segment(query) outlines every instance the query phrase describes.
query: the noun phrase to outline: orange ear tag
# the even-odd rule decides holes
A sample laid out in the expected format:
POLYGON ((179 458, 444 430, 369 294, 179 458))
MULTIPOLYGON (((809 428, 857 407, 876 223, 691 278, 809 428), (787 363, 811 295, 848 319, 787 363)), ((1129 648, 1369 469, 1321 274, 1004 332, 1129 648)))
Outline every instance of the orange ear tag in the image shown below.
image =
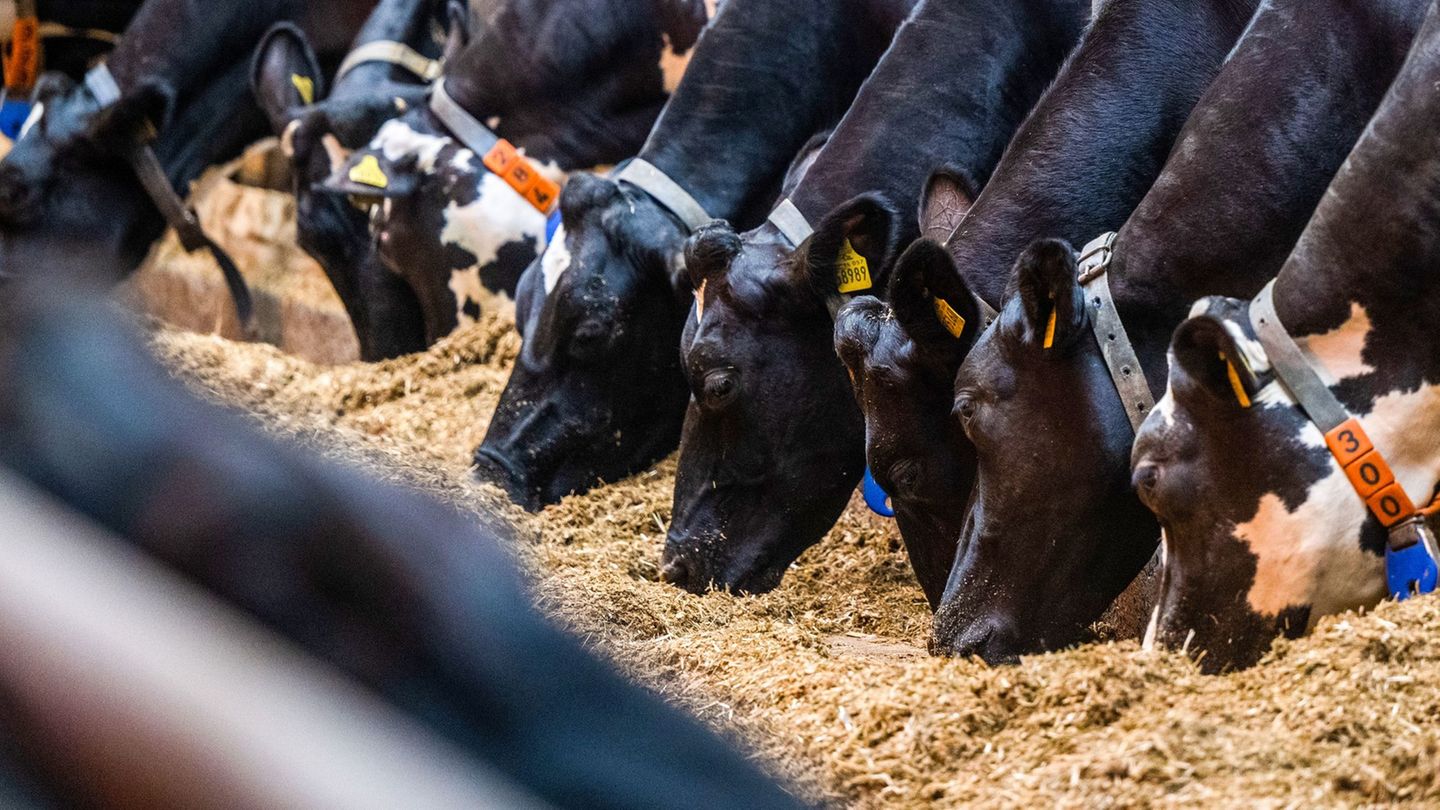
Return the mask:
POLYGON ((1237 399, 1242 408, 1250 408, 1252 403, 1232 362, 1224 352, 1221 352, 1219 356, 1225 362, 1228 380, 1237 399))
POLYGON ((944 327, 954 338, 959 339, 962 335, 966 325, 966 320, 946 301, 938 296, 933 299, 935 311, 938 319, 944 327))
POLYGON ((1058 317, 1058 307, 1052 307, 1048 320, 1042 348, 1048 350, 1053 347, 1058 317))
POLYGON ((708 279, 702 281, 701 285, 694 291, 694 295, 696 306, 696 317, 697 327, 701 322, 703 317, 704 303, 704 294, 708 279))
POLYGON ((839 293, 846 294, 869 289, 873 286, 867 260, 855 250, 848 238, 843 243, 836 264, 837 278, 838 284, 837 288, 839 293))
POLYGON ((38 78, 40 57, 39 27, 38 18, 31 16, 17 18, 13 28, 9 52, 3 62, 5 86, 10 92, 18 96, 28 93, 34 86, 38 78))

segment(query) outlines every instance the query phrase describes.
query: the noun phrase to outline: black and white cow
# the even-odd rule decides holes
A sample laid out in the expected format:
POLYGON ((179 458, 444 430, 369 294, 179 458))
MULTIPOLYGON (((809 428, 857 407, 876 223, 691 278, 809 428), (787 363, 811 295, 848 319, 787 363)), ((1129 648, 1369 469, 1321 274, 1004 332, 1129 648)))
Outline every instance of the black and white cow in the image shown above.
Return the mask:
MULTIPOLYGON (((252 80, 256 94, 293 168, 298 244, 320 263, 345 306, 359 341, 362 360, 373 361, 421 350, 427 345, 419 300, 404 280, 384 267, 375 252, 367 213, 343 197, 316 188, 344 165, 351 151, 367 144, 383 124, 411 108, 423 105, 428 86, 426 66, 374 59, 358 62, 337 79, 327 97, 318 61, 304 35, 292 25, 283 24, 273 29, 258 48, 252 80)), ((399 43, 437 67, 448 50, 457 51, 469 22, 463 5, 439 0, 381 0, 357 38, 352 53, 363 55, 375 43, 399 43)))
POLYGON ((536 611, 510 553, 512 529, 495 513, 475 516, 266 435, 249 419, 197 399, 143 352, 138 335, 120 327, 114 313, 61 282, 48 281, 41 299, 22 289, 0 308, 0 373, 7 385, 0 403, 0 469, 24 479, 363 686, 468 758, 488 765, 548 806, 567 808, 795 807, 796 801, 703 725, 626 680, 536 611))
MULTIPOLYGON (((1271 341, 1262 344, 1253 321, 1261 304, 1223 298, 1202 299, 1173 335, 1168 390, 1141 429, 1134 448, 1135 483, 1164 528, 1164 562, 1156 638, 1165 645, 1188 649, 1208 672, 1251 665, 1262 655, 1276 635, 1299 636, 1323 615, 1376 603, 1388 593, 1383 557, 1387 535, 1331 452, 1322 433, 1275 375, 1271 341)), ((1273 311, 1325 388, 1356 418, 1416 508, 1432 503, 1440 478, 1440 348, 1433 325, 1440 314, 1440 132, 1434 125, 1440 105, 1440 13, 1433 6, 1402 69, 1377 112, 1328 189, 1273 286, 1273 311)), ((1342 431, 1336 452, 1352 449, 1342 431)))
MULTIPOLYGON (((473 44, 447 63, 444 90, 473 118, 516 147, 547 180, 558 188, 570 171, 615 163, 639 149, 684 70, 713 4, 696 0, 525 0, 506 3, 482 25, 473 44)), ((388 188, 372 223, 379 256, 389 270, 405 280, 420 302, 427 340, 433 342, 461 325, 475 322, 482 311, 510 311, 521 272, 534 261, 547 244, 547 214, 487 167, 484 158, 462 143, 428 105, 422 104, 384 126, 367 147, 354 153, 340 177, 371 160, 388 177, 388 188)))
MULTIPOLYGON (((1072 1, 927 0, 908 20, 804 178, 767 223, 741 236, 722 222, 701 229, 687 246, 687 264, 697 299, 681 341, 681 364, 692 395, 684 426, 672 521, 661 565, 661 578, 698 594, 712 587, 758 592, 772 589, 795 558, 821 538, 843 511, 864 467, 863 421, 832 342, 834 309, 848 293, 882 289, 897 245, 917 237, 915 195, 933 165, 949 165, 930 186, 933 207, 963 210, 985 184, 1017 127, 1051 81, 1088 20, 1089 4, 1072 1)), ((928 549, 911 557, 930 581, 934 564, 928 549)))
MULTIPOLYGON (((978 481, 960 545, 964 548, 936 621, 936 647, 962 655, 978 652, 991 661, 1058 646, 1077 640, 1153 556, 1159 530, 1130 487, 1129 454, 1145 396, 1120 393, 1095 331, 1127 336, 1145 379, 1135 384, 1158 392, 1163 385, 1165 346, 1191 301, 1205 294, 1252 295, 1277 272, 1325 189, 1399 68, 1424 12, 1426 0, 1402 0, 1358 6, 1344 1, 1273 0, 1264 4, 1182 130, 1163 172, 1117 236, 1104 281, 1114 302, 1096 310, 1097 287, 1077 282, 1076 257, 1063 241, 1039 241, 1020 256, 1010 283, 1012 293, 995 326, 980 338, 955 377, 955 409, 978 458, 978 481), (1120 327, 1107 323, 1108 311, 1118 316, 1120 327)), ((960 267, 972 288, 993 283, 960 267)))
MULTIPOLYGON (((581 172, 570 180, 561 197, 561 228, 541 259, 526 271, 517 293, 517 323, 525 343, 476 458, 480 475, 503 486, 516 501, 532 509, 643 469, 675 449, 688 395, 675 350, 693 298, 681 255, 689 228, 637 185, 581 172)), ((788 164, 811 137, 837 122, 911 7, 913 0, 799 0, 780 4, 766 0, 726 0, 702 36, 684 78, 638 157, 680 185, 709 215, 756 225, 773 203, 788 164)))
POLYGON ((142 188, 125 155, 153 124, 159 135, 152 145, 169 184, 182 195, 206 167, 230 158, 264 132, 263 120, 247 91, 248 58, 265 30, 278 20, 294 20, 311 35, 322 55, 338 59, 374 4, 374 0, 264 0, 241 4, 215 4, 186 0, 149 0, 137 13, 107 63, 119 92, 119 101, 101 108, 92 89, 54 73, 36 90, 37 109, 24 133, 0 165, 0 277, 54 271, 47 260, 63 248, 86 245, 90 259, 82 261, 67 252, 66 268, 89 270, 113 279, 133 271, 166 223, 142 188))

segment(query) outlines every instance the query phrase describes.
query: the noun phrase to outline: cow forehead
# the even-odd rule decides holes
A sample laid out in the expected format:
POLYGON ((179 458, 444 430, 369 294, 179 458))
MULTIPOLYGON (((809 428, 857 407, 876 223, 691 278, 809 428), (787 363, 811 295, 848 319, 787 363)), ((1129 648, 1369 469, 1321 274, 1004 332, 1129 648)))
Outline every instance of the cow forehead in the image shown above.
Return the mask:
POLYGON ((389 161, 395 162, 407 157, 414 157, 418 171, 429 173, 435 171, 441 152, 453 144, 453 140, 447 136, 421 130, 414 126, 411 115, 386 121, 371 142, 371 148, 377 150, 389 161))

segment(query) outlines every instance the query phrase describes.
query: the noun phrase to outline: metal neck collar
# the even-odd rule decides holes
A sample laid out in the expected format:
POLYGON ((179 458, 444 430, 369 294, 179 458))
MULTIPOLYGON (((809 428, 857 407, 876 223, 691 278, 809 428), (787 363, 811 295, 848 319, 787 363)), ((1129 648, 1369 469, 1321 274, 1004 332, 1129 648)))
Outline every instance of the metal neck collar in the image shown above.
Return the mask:
POLYGON ((549 215, 554 209, 560 193, 559 185, 544 177, 509 141, 500 137, 457 103, 446 91, 445 79, 441 78, 432 85, 428 107, 441 124, 456 140, 482 158, 483 165, 503 180, 540 212, 549 215))
POLYGON ((617 181, 629 183, 644 192, 679 219, 688 232, 692 233, 714 219, 692 195, 657 167, 642 158, 636 157, 625 163, 611 176, 617 181))
POLYGON ((424 83, 433 82, 442 75, 444 66, 442 60, 427 58, 405 43, 391 40, 377 40, 360 45, 351 51, 342 62, 335 79, 337 83, 353 70, 363 64, 372 63, 386 63, 402 68, 424 83))
POLYGON ((1124 406, 1133 431, 1137 432, 1156 402, 1143 373, 1142 367, 1120 319, 1108 282, 1108 271, 1113 255, 1113 247, 1117 234, 1109 231, 1086 244, 1079 257, 1077 280, 1085 294, 1092 330, 1116 390, 1124 406))

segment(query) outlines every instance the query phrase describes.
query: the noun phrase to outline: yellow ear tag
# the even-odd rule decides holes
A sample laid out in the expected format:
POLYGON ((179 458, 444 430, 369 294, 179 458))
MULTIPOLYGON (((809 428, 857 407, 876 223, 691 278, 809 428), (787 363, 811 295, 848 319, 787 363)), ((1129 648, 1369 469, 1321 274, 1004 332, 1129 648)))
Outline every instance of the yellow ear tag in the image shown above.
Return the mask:
POLYGON ((705 287, 708 283, 708 279, 702 281, 701 285, 694 291, 694 295, 696 306, 696 320, 698 326, 701 322, 703 316, 705 287))
POLYGON ((946 301, 939 297, 934 297, 934 307, 937 317, 946 330, 955 338, 961 338, 966 325, 966 320, 946 301))
POLYGON ((1058 307, 1052 307, 1047 324, 1043 345, 1043 348, 1047 350, 1053 347, 1057 323, 1058 313, 1058 307))
POLYGON ((838 286, 838 292, 845 294, 869 289, 873 286, 867 260, 855 250, 847 238, 843 243, 836 263, 838 286))
POLYGON ((314 104, 314 81, 309 77, 298 74, 291 74, 290 81, 297 91, 305 105, 310 105, 314 104))
POLYGON ((352 182, 383 189, 388 187, 390 181, 380 166, 377 159, 374 155, 365 155, 358 164, 351 169, 348 176, 352 182))
POLYGON ((1232 362, 1225 353, 1221 352, 1218 356, 1225 362, 1228 380, 1237 399, 1242 408, 1250 408, 1252 403, 1232 362))

